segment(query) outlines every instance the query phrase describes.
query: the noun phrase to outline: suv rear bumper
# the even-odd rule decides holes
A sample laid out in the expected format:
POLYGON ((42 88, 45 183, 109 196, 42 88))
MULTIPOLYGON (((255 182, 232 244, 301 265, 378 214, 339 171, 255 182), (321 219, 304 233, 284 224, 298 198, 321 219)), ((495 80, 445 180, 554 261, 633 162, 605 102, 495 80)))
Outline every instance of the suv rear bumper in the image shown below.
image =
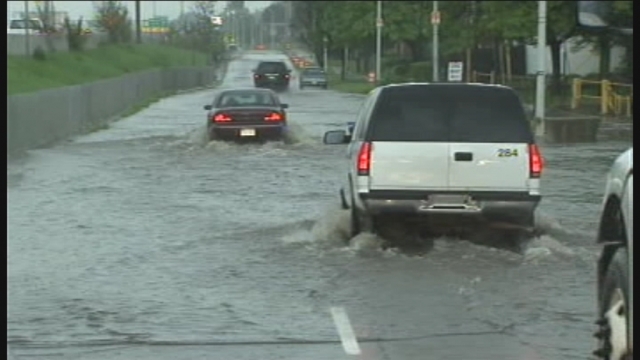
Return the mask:
POLYGON ((490 221, 511 223, 526 226, 533 226, 533 214, 541 199, 541 195, 532 195, 527 192, 468 192, 464 193, 444 192, 398 191, 376 190, 359 194, 364 208, 369 215, 378 215, 393 214, 400 215, 433 217, 437 216, 456 217, 474 217, 490 221), (436 195, 465 195, 468 201, 452 204, 437 203, 435 199, 436 195))

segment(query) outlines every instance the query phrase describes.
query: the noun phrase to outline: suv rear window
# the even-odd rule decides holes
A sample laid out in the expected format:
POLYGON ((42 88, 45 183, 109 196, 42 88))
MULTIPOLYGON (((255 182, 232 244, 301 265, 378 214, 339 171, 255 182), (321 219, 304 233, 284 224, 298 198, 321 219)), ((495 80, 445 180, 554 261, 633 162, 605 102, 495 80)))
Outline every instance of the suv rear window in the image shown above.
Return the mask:
POLYGON ((263 62, 258 65, 257 70, 258 72, 271 73, 281 73, 286 72, 287 68, 285 64, 282 62, 263 62))
POLYGON ((513 90, 497 87, 457 85, 410 85, 384 88, 381 93, 373 113, 367 136, 371 141, 462 142, 529 143, 534 140, 520 100, 513 90))

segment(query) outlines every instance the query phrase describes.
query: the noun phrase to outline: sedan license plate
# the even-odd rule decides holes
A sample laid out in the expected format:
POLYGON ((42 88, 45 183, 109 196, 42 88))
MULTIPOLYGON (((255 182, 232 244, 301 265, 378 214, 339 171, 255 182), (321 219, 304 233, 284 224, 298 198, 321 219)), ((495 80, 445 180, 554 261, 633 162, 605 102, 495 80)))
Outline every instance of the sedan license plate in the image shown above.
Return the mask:
POLYGON ((267 78, 270 79, 276 79, 276 75, 268 75, 267 78))
POLYGON ((256 133, 255 129, 241 129, 240 134, 241 137, 251 137, 256 135, 256 133))

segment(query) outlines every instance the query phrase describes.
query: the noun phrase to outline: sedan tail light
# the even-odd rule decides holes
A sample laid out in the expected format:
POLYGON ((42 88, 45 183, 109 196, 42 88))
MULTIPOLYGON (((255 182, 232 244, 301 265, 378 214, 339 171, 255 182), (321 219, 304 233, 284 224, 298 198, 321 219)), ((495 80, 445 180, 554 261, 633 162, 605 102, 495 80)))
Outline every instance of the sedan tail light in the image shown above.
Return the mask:
POLYGON ((219 123, 220 122, 228 122, 232 121, 232 119, 229 115, 225 114, 217 114, 212 118, 213 122, 219 123))
POLYGON ((264 117, 264 120, 269 122, 273 122, 284 121, 285 119, 284 115, 280 113, 276 112, 273 112, 268 115, 264 117))

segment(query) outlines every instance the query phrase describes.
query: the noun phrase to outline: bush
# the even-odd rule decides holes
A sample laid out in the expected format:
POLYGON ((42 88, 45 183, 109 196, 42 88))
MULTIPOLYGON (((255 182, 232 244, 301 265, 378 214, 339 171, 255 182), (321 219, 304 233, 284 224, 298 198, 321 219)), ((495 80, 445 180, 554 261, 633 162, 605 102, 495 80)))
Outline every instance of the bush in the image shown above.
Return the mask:
POLYGON ((71 24, 71 22, 67 16, 64 24, 66 29, 68 46, 70 51, 80 51, 84 50, 84 46, 86 42, 86 37, 84 33, 83 24, 82 19, 79 19, 75 25, 71 24))
POLYGON ((40 46, 38 46, 34 49, 33 54, 33 58, 36 60, 41 61, 45 61, 47 58, 47 54, 45 50, 40 46))
POLYGON ((430 62, 417 62, 409 64, 408 76, 411 81, 430 81, 432 78, 432 67, 430 62))

